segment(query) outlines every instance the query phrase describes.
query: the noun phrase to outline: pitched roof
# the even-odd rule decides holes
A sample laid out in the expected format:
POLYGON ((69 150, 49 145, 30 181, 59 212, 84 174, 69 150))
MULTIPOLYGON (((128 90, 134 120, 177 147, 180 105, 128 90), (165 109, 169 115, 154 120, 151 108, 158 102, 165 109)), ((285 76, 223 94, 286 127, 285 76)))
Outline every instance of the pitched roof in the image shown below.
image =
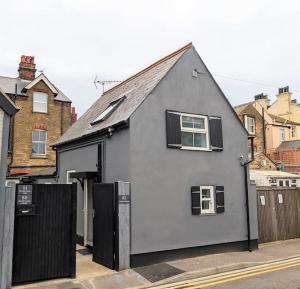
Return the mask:
MULTIPOLYGON (((44 75, 45 78, 45 74, 40 74, 36 79, 31 82, 31 81, 26 80, 18 78, 8 77, 4 76, 0 76, 0 87, 6 94, 15 95, 15 94, 19 95, 26 96, 26 89, 30 84, 35 82, 38 78, 42 78, 39 76, 44 75), (17 92, 16 90, 17 87, 17 92)), ((47 79, 53 88, 57 91, 57 95, 55 97, 56 100, 64 102, 71 102, 71 100, 61 91, 52 83, 47 79)))
POLYGON ((300 178, 300 176, 290 173, 282 171, 276 171, 266 170, 268 171, 262 170, 250 170, 250 179, 254 179, 256 175, 259 175, 268 177, 272 177, 277 178, 275 177, 286 178, 300 178))
POLYGON ((286 119, 272 114, 269 114, 270 117, 277 122, 281 123, 292 124, 296 125, 300 125, 300 123, 299 123, 292 121, 286 119))
MULTIPOLYGON (((299 123, 292 121, 286 119, 269 113, 270 112, 266 111, 264 112, 267 113, 273 121, 275 121, 279 123, 283 123, 295 125, 300 125, 300 123, 299 123)), ((235 110, 238 115, 243 112, 243 110, 247 108, 249 105, 253 105, 253 107, 257 110, 259 114, 261 114, 255 107, 255 101, 251 101, 251 102, 244 103, 234 107, 235 110)))
POLYGON ((239 114, 247 107, 249 106, 247 105, 253 104, 253 100, 252 102, 249 102, 242 104, 239 105, 234 107, 234 111, 235 110, 237 114, 239 114))
POLYGON ((45 83, 56 96, 58 93, 57 89, 55 87, 42 72, 40 75, 36 77, 33 81, 29 82, 23 89, 25 91, 31 88, 35 85, 42 80, 42 81, 46 82, 45 83))
POLYGON ((0 87, 0 106, 7 114, 11 116, 15 114, 19 109, 15 104, 7 95, 0 87))
POLYGON ((178 60, 188 49, 192 48, 192 43, 190 43, 161 59, 117 85, 107 91, 81 116, 54 145, 62 144, 82 137, 87 136, 128 120, 132 114, 162 79, 178 60), (102 121, 92 125, 91 124, 111 103, 125 96, 125 98, 109 117, 102 121))
POLYGON ((278 150, 282 150, 289 149, 291 150, 296 149, 300 149, 300 140, 294 140, 292 141, 283 141, 279 146, 277 149, 278 150))

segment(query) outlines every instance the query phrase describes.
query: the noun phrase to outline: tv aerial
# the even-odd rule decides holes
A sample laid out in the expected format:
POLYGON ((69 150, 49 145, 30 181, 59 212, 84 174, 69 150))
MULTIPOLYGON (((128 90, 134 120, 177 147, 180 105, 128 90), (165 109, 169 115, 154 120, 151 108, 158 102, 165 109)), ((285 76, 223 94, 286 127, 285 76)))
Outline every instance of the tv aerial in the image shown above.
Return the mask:
POLYGON ((98 80, 98 76, 96 76, 94 80, 94 84, 97 90, 98 88, 97 84, 98 84, 102 85, 103 94, 105 90, 105 86, 108 85, 116 83, 120 83, 122 81, 116 80, 98 80))

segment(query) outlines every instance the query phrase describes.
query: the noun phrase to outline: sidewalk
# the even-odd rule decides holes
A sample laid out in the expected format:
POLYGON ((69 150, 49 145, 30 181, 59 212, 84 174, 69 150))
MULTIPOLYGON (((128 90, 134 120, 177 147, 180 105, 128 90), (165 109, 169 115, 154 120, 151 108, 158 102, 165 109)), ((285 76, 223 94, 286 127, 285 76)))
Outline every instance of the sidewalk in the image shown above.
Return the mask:
POLYGON ((74 279, 62 279, 51 281, 36 283, 24 286, 17 286, 13 288, 40 289, 114 289, 137 288, 146 288, 155 285, 161 285, 167 282, 171 282, 183 281, 188 279, 210 275, 237 269, 241 269, 270 262, 293 257, 300 256, 300 239, 289 240, 259 245, 259 250, 251 252, 234 252, 217 254, 192 258, 179 260, 141 268, 125 270, 119 273, 111 270, 104 271, 100 271, 98 276, 95 275, 87 277, 81 275, 74 279))

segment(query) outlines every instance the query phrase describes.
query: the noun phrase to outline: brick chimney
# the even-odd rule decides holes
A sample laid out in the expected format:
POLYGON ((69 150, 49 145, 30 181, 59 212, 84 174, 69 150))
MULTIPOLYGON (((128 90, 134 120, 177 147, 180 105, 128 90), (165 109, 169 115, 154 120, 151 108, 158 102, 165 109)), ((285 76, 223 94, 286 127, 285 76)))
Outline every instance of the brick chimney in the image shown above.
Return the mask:
POLYGON ((30 80, 31 81, 35 79, 35 72, 36 72, 34 60, 34 56, 28 56, 22 55, 21 58, 18 71, 19 73, 19 78, 26 80, 30 80))
POLYGON ((289 89, 289 86, 284 86, 286 87, 282 87, 278 89, 278 91, 277 98, 286 101, 288 101, 290 104, 291 100, 291 96, 292 94, 289 89))
POLYGON ((75 108, 76 107, 71 107, 71 125, 74 124, 77 120, 77 114, 75 108))
POLYGON ((259 94, 254 96, 255 102, 259 103, 264 109, 267 109, 270 104, 270 99, 269 101, 268 96, 263 93, 259 94))

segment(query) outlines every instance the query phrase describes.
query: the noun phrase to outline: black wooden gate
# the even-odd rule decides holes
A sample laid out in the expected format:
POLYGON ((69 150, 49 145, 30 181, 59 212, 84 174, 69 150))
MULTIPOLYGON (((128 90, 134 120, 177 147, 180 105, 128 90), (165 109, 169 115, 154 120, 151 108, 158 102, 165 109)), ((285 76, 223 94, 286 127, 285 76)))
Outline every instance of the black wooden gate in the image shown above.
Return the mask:
POLYGON ((17 184, 14 235, 13 268, 12 283, 25 282, 63 277, 69 277, 74 278, 76 273, 76 242, 75 238, 76 234, 76 184, 71 185, 61 184, 18 184, 17 184))
POLYGON ((116 264, 115 255, 116 257, 115 251, 116 245, 115 247, 116 237, 115 232, 116 220, 115 216, 116 216, 115 210, 116 206, 115 188, 114 184, 106 184, 101 183, 97 184, 94 184, 93 197, 94 214, 93 225, 93 261, 110 268, 115 269, 116 264))

